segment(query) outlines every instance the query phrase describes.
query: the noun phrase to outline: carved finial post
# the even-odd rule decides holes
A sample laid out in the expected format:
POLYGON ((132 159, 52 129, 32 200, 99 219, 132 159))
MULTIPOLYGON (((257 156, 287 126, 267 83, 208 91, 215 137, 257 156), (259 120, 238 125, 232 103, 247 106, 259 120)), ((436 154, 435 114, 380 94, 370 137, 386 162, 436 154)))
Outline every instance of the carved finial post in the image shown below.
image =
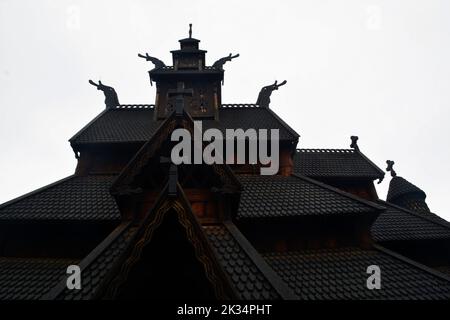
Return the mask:
POLYGON ((149 54, 148 53, 144 54, 146 55, 138 54, 138 57, 146 59, 146 61, 150 61, 154 64, 155 68, 155 69, 162 68, 166 66, 164 62, 161 60, 155 57, 149 56, 149 54))
POLYGON ((114 108, 119 105, 120 105, 117 94, 114 88, 104 85, 99 80, 98 84, 97 84, 91 80, 89 80, 89 83, 94 86, 99 90, 103 91, 105 96, 105 102, 106 108, 114 108))
POLYGON ((273 91, 286 84, 288 82, 285 80, 279 84, 276 84, 279 82, 275 81, 274 84, 263 87, 260 92, 256 103, 258 105, 262 108, 268 108, 270 104, 270 97, 273 91))
POLYGON ((351 143, 350 147, 356 150, 357 151, 359 151, 359 146, 357 144, 358 138, 359 140, 358 136, 353 136, 349 137, 351 138, 351 143))
POLYGON ((395 162, 391 160, 388 160, 386 161, 387 165, 386 171, 391 172, 391 176, 394 177, 397 175, 394 169, 393 168, 393 164, 394 166, 395 162))
POLYGON ((239 54, 237 54, 233 56, 231 52, 228 56, 221 58, 215 62, 213 63, 212 67, 219 70, 223 70, 223 66, 226 62, 231 61, 232 61, 232 59, 239 57, 239 54))
POLYGON ((190 23, 189 26, 189 38, 192 38, 192 23, 190 23))
MULTIPOLYGON (((232 61, 232 59, 239 57, 239 54, 237 54, 233 56, 231 52, 228 56, 218 59, 217 61, 213 63, 212 67, 215 69, 223 71, 223 67, 226 62, 231 61, 232 61)), ((224 83, 223 79, 222 81, 222 85, 224 83)))

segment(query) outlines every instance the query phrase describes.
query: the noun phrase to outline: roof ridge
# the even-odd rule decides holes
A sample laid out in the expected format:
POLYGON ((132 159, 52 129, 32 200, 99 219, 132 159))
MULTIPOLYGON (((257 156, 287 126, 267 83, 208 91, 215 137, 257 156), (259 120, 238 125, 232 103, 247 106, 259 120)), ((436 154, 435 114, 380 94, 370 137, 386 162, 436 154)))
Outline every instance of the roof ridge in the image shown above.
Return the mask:
POLYGON ((334 192, 340 195, 356 201, 361 203, 367 206, 371 207, 375 210, 385 210, 386 208, 375 203, 371 201, 366 200, 349 193, 329 185, 305 176, 293 173, 291 176, 300 179, 307 181, 316 185, 334 192))
POLYGON ((66 177, 39 188, 32 191, 24 194, 1 204, 0 205, 0 210, 24 199, 30 197, 57 186, 58 185, 62 183, 77 177, 77 175, 73 174, 71 175, 66 177))
MULTIPOLYGON (((410 214, 432 223, 439 225, 446 228, 450 229, 450 222, 447 222, 435 220, 423 214, 421 214, 394 204, 390 202, 380 199, 378 199, 377 202, 380 202, 386 205, 410 214)), ((438 216, 438 217, 442 219, 442 218, 438 216)))
POLYGON ((220 108, 228 109, 239 108, 260 108, 262 109, 258 104, 254 103, 222 103, 220 106, 220 108))
POLYGON ((343 149, 335 148, 298 148, 297 147, 296 152, 300 153, 305 153, 309 152, 314 153, 356 153, 355 149, 347 149, 341 148, 343 149))
MULTIPOLYGON (((219 106, 222 108, 247 108, 245 107, 252 108, 259 108, 263 109, 256 103, 223 103, 219 106)), ((154 103, 123 103, 125 104, 120 104, 113 108, 104 110, 102 111, 109 110, 120 109, 132 107, 136 106, 137 107, 147 107, 152 108, 156 106, 154 103)))
POLYGON ((113 107, 112 110, 119 109, 153 109, 155 108, 155 104, 119 104, 121 105, 117 105, 114 109, 113 107))
POLYGON ((450 277, 445 274, 438 271, 418 262, 408 258, 398 253, 388 249, 378 244, 373 244, 373 248, 381 252, 397 259, 401 261, 419 269, 449 282, 450 282, 450 277))

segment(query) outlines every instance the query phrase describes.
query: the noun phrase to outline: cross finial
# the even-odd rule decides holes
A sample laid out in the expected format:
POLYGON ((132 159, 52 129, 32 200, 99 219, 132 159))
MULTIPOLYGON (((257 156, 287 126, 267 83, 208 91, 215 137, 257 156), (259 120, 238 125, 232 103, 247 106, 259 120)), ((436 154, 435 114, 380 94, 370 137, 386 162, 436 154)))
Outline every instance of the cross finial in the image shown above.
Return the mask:
POLYGON ((350 137, 351 139, 351 143, 350 147, 358 151, 359 150, 359 146, 357 144, 358 138, 359 140, 358 136, 352 136, 350 137))
POLYGON ((393 166, 395 162, 391 160, 388 160, 386 161, 387 165, 386 171, 391 172, 391 176, 394 177, 397 175, 394 169, 393 170, 393 166))
POLYGON ((189 26, 189 38, 192 38, 192 23, 190 23, 189 26))

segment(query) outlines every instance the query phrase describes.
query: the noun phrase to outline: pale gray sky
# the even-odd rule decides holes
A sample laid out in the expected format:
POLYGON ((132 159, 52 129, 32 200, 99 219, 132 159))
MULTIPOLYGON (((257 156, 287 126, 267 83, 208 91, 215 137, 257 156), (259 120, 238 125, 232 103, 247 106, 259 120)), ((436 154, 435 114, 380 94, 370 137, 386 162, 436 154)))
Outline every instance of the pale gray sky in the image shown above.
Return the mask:
MULTIPOLYGON (((154 87, 150 87, 147 72, 152 66, 136 56, 138 52, 148 52, 171 64, 170 50, 178 48, 177 40, 187 36, 188 23, 193 23, 193 36, 201 40, 201 48, 208 50, 207 59, 208 64, 231 52, 242 55, 226 65, 223 101, 229 103, 255 102, 260 88, 274 81, 287 79, 288 84, 273 94, 271 107, 301 135, 299 147, 349 148, 349 135, 359 135, 360 149, 384 170, 386 159, 394 159, 397 173, 425 190, 430 209, 450 221, 448 193, 450 153, 448 148, 450 109, 450 2, 443 0, 380 0, 230 1, 72 1, 0 0, 0 203, 74 173, 76 162, 67 140, 104 108, 103 95, 87 83, 88 79, 99 80, 116 88, 121 103, 154 103, 154 87)), ((381 199, 385 197, 390 177, 377 187, 381 199)))

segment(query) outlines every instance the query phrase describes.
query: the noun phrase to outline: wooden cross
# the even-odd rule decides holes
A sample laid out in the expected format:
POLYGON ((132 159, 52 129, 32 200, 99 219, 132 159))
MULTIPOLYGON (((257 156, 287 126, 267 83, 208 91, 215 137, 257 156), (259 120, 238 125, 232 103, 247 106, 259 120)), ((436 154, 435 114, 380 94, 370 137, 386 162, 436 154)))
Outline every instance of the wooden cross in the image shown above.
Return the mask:
POLYGON ((395 162, 391 160, 388 160, 386 161, 387 165, 386 171, 391 172, 391 176, 394 177, 397 175, 394 169, 393 168, 393 164, 394 166, 395 162))

